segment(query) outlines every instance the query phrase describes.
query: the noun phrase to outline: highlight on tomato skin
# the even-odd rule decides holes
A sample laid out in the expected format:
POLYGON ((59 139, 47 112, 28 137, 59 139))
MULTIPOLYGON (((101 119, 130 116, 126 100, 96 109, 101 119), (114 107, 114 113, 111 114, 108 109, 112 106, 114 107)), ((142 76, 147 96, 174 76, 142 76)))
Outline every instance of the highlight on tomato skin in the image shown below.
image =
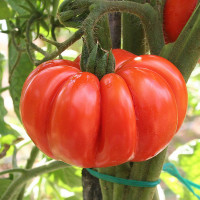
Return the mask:
POLYGON ((167 0, 164 7, 163 16, 163 29, 166 43, 174 42, 178 37, 184 27, 191 16, 194 10, 198 3, 198 0, 167 0))
POLYGON ((171 63, 167 60, 158 56, 146 55, 142 55, 123 65, 120 69, 116 70, 116 73, 123 77, 129 87, 132 94, 135 107, 137 121, 136 121, 139 139, 138 144, 139 146, 136 151, 135 157, 132 161, 136 162, 143 161, 145 157, 147 158, 153 157, 153 153, 158 154, 161 150, 165 148, 180 127, 186 115, 187 103, 187 91, 185 82, 179 70, 171 63), (168 100, 161 107, 159 104, 164 102, 164 98, 168 100), (159 106, 159 112, 156 112, 156 106, 159 106), (166 130, 166 128, 170 128, 172 130, 166 130), (150 75, 153 76, 149 81, 150 75), (145 79, 146 72, 148 74, 145 79), (151 85, 155 83, 155 87, 151 85), (152 88, 156 88, 156 90, 152 90, 152 88), (162 127, 166 127, 164 131, 162 127), (149 145, 149 141, 151 141, 151 145, 149 145), (166 91, 165 88, 169 88, 166 91), (168 143, 165 141, 168 140, 168 143))
POLYGON ((158 56, 143 55, 138 57, 124 50, 113 50, 117 65, 115 73, 106 74, 100 81, 95 75, 88 72, 81 72, 76 62, 61 60, 48 61, 38 66, 29 76, 25 82, 22 92, 20 104, 20 111, 23 124, 28 134, 39 149, 49 156, 55 159, 61 160, 69 164, 84 167, 106 167, 119 165, 128 161, 138 162, 147 160, 155 156, 167 146, 180 127, 184 119, 187 106, 187 91, 185 82, 181 74, 175 66, 165 59, 158 56))
POLYGON ((187 108, 188 101, 187 90, 185 82, 183 77, 179 70, 170 62, 166 59, 158 56, 152 55, 141 55, 132 60, 125 65, 125 67, 132 66, 136 67, 145 68, 149 69, 161 75, 168 83, 173 91, 174 94, 177 102, 178 113, 179 113, 178 117, 178 121, 177 132, 182 124, 186 114, 187 108), (183 98, 178 98, 181 96, 183 98))

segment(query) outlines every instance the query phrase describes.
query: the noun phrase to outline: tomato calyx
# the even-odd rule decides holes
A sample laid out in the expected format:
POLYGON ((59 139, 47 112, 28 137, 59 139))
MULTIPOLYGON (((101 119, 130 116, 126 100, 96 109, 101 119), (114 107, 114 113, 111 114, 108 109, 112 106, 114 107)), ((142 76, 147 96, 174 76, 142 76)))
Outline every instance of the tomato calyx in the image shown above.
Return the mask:
POLYGON ((91 52, 89 54, 89 51, 85 43, 82 50, 82 53, 80 63, 82 71, 90 72, 96 75, 100 81, 105 74, 112 73, 115 71, 115 60, 112 50, 108 51, 102 49, 99 43, 96 43, 91 52))

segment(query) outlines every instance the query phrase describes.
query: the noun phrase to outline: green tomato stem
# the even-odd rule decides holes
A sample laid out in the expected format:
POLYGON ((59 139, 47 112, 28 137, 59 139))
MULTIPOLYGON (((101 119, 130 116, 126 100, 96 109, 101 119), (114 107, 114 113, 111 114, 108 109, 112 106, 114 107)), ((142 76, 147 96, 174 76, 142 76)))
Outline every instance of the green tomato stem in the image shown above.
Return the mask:
MULTIPOLYGON (((144 29, 140 19, 136 16, 130 14, 124 13, 122 17, 123 23, 123 49, 127 50, 127 51, 131 52, 136 55, 143 55, 147 51, 146 46, 147 46, 146 43, 144 29)), ((140 3, 144 3, 144 0, 128 0, 130 1, 140 3)))
MULTIPOLYGON (((149 160, 141 162, 134 162, 133 166, 130 173, 130 179, 138 180, 143 181, 154 181, 158 180, 163 166, 167 149, 166 149, 153 158, 149 160)), ((127 191, 124 199, 130 200, 133 199, 151 200, 153 199, 156 188, 154 187, 147 188, 141 187, 130 187, 127 191)))
POLYGON ((112 44, 111 39, 109 26, 108 17, 107 15, 103 17, 97 24, 95 28, 96 29, 95 33, 96 37, 100 44, 102 48, 106 50, 110 50, 112 48, 112 44))
MULTIPOLYGON (((102 194, 103 200, 112 200, 113 198, 113 183, 105 181, 104 181, 100 179, 100 183, 102 194)), ((105 168, 98 168, 98 171, 101 173, 115 176, 115 167, 109 167, 105 168)))
POLYGON ((45 56, 42 60, 35 62, 36 65, 38 65, 44 62, 54 58, 56 57, 69 47, 71 45, 81 38, 82 34, 83 36, 83 31, 84 30, 80 29, 76 31, 70 38, 65 41, 61 43, 59 43, 58 48, 58 49, 51 53, 45 56))
POLYGON ((18 168, 15 168, 6 170, 0 172, 0 175, 2 175, 10 173, 25 173, 26 171, 26 169, 18 168))
POLYGON ((164 39, 162 29, 162 25, 157 12, 153 7, 148 4, 141 4, 134 2, 113 2, 108 1, 104 2, 98 2, 89 6, 92 8, 90 13, 86 20, 85 20, 83 24, 83 28, 89 50, 90 52, 95 44, 94 33, 94 29, 95 25, 101 17, 107 13, 114 12, 124 12, 132 14, 138 16, 143 24, 149 44, 150 49, 152 54, 159 54, 160 51, 164 45, 164 39))
MULTIPOLYGON (((125 163, 121 165, 115 167, 115 176, 118 177, 128 179, 129 177, 130 172, 131 168, 129 161, 128 163, 125 163)), ((113 190, 113 200, 120 200, 124 199, 124 195, 127 189, 125 185, 115 184, 114 183, 113 190)))
POLYGON ((156 189, 156 190, 154 194, 153 200, 159 200, 159 196, 157 188, 156 189))

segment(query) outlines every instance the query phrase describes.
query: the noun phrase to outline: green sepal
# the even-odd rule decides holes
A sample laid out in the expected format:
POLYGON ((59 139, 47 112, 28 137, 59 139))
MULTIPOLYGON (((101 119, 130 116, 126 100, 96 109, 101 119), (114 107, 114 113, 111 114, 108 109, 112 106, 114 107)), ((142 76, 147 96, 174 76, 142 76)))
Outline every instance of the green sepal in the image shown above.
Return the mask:
POLYGON ((59 16, 59 20, 61 23, 66 21, 74 17, 74 11, 72 10, 67 10, 69 11, 61 12, 60 12, 58 16, 59 16))
POLYGON ((77 28, 82 26, 82 22, 85 20, 89 13, 89 7, 91 4, 91 2, 89 2, 81 0, 73 1, 75 0, 65 0, 60 6, 58 10, 58 16, 60 23, 67 27, 70 27, 77 28))
POLYGON ((87 47, 84 41, 83 40, 82 52, 81 56, 80 65, 81 71, 86 71, 87 61, 87 60, 89 56, 88 48, 87 47))
POLYGON ((108 52, 107 52, 105 53, 98 59, 97 60, 97 65, 95 71, 95 75, 97 76, 100 81, 101 79, 106 73, 107 64, 108 58, 108 52))
POLYGON ((108 56, 107 66, 106 70, 106 74, 110 73, 114 73, 115 69, 115 60, 114 56, 112 52, 112 50, 110 50, 108 56))
POLYGON ((58 18, 61 24, 62 24, 67 27, 70 27, 77 28, 82 26, 82 22, 85 20, 89 13, 89 11, 87 9, 83 8, 78 8, 80 9, 69 10, 62 12, 61 11, 58 15, 58 18))
POLYGON ((89 56, 87 63, 86 71, 93 73, 95 72, 95 67, 97 63, 96 64, 97 58, 97 54, 99 45, 97 43, 92 50, 89 56))
POLYGON ((58 12, 62 12, 68 9, 69 5, 72 1, 73 0, 64 0, 60 5, 58 9, 58 12))

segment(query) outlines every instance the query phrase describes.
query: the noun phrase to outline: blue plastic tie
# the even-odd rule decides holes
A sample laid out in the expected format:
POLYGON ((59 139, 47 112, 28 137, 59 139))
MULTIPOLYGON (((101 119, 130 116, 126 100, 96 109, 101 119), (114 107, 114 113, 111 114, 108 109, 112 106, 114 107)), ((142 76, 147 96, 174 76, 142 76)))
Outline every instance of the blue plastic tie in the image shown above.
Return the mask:
MULTIPOLYGON (((120 184, 137 187, 154 187, 160 183, 161 181, 160 179, 156 181, 141 181, 126 179, 121 178, 112 176, 105 174, 100 173, 92 169, 88 168, 86 168, 89 173, 94 176, 105 181, 120 184)), ((175 177, 183 184, 187 187, 189 191, 190 191, 200 200, 200 196, 194 192, 195 191, 191 188, 193 187, 200 190, 200 185, 193 183, 193 182, 182 177, 175 166, 171 163, 165 163, 162 170, 170 174, 175 177)))
POLYGON ((131 186, 138 187, 154 187, 160 183, 160 179, 156 181, 152 182, 146 181, 138 181, 134 180, 126 179, 121 178, 108 175, 100 173, 96 171, 89 168, 87 168, 87 171, 92 175, 100 179, 110 182, 120 184, 131 186))
POLYGON ((163 167, 163 171, 164 171, 170 174, 175 177, 183 184, 187 187, 189 191, 190 191, 200 200, 200 196, 197 194, 195 192, 192 188, 193 187, 200 190, 200 185, 197 184, 192 182, 192 181, 186 179, 182 177, 175 166, 176 165, 174 165, 171 163, 165 163, 163 167))

